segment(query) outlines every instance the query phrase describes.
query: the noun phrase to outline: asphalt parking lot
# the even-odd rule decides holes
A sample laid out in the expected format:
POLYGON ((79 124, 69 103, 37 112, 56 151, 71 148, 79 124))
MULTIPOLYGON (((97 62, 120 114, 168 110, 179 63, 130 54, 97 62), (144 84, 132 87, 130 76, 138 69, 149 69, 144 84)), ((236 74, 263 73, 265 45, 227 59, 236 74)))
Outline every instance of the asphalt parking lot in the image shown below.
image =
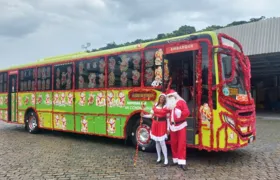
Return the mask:
POLYGON ((133 158, 135 150, 132 146, 125 145, 123 141, 104 138, 46 131, 36 135, 29 134, 25 131, 23 126, 6 124, 0 121, 0 180, 11 179, 24 179, 28 180, 35 179, 57 179, 61 180, 65 179, 189 179, 197 179, 195 180, 212 179, 280 179, 280 121, 274 120, 257 120, 257 141, 245 148, 231 152, 217 153, 199 152, 195 150, 188 150, 188 157, 187 161, 189 169, 185 172, 175 167, 168 167, 164 168, 154 163, 156 159, 156 154, 139 152, 136 169, 133 165, 133 158))

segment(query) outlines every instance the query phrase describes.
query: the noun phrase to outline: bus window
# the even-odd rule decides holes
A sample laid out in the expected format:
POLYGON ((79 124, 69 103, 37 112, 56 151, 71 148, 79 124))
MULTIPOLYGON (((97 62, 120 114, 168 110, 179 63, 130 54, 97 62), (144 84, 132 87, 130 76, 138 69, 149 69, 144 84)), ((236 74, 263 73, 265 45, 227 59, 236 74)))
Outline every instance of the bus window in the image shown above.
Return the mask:
POLYGON ((42 67, 39 67, 37 70, 37 90, 41 91, 42 89, 42 91, 47 90, 52 90, 52 66, 46 66, 42 67))
MULTIPOLYGON (((209 59, 208 49, 209 50, 208 44, 205 42, 201 42, 200 45, 202 48, 202 66, 201 64, 202 72, 202 91, 201 104, 208 103, 208 81, 209 61, 210 57, 209 59)), ((215 66, 214 62, 214 57, 212 57, 212 86, 216 84, 215 66)), ((216 109, 216 92, 214 89, 212 92, 212 96, 213 108, 216 109)))
POLYGON ((73 71, 73 67, 72 63, 68 63, 70 64, 56 65, 55 64, 54 71, 54 80, 53 85, 55 90, 68 90, 72 89, 73 71))
POLYGON ((0 73, 0 93, 3 92, 7 92, 7 74, 5 71, 4 73, 0 73))
MULTIPOLYGON (((220 55, 222 62, 222 74, 223 80, 227 80, 231 78, 232 74, 233 76, 233 77, 232 81, 225 84, 224 87, 235 89, 237 90, 238 94, 246 94, 244 78, 244 74, 238 58, 235 58, 235 71, 233 71, 232 62, 232 56, 230 55, 224 54, 220 54, 220 55)), ((235 98, 235 95, 231 96, 235 98)))
POLYGON ((155 64, 154 62, 155 58, 155 54, 158 49, 149 49, 151 50, 146 50, 144 54, 145 54, 145 59, 144 66, 145 64, 144 71, 144 82, 145 86, 151 86, 152 83, 154 79, 155 73, 154 75, 155 68, 155 64))
POLYGON ((139 52, 134 52, 130 53, 126 53, 118 55, 108 57, 108 86, 111 87, 139 87, 141 83, 141 53, 139 52))
POLYGON ((99 57, 101 58, 97 58, 86 60, 82 60, 75 63, 76 69, 76 77, 75 75, 76 83, 75 88, 78 89, 98 88, 104 88, 105 86, 105 61, 104 57, 99 57))
POLYGON ((21 70, 19 71, 20 75, 19 85, 20 87, 19 91, 23 92, 26 91, 34 91, 35 89, 35 85, 36 69, 34 68, 29 68, 31 69, 27 69, 21 70))

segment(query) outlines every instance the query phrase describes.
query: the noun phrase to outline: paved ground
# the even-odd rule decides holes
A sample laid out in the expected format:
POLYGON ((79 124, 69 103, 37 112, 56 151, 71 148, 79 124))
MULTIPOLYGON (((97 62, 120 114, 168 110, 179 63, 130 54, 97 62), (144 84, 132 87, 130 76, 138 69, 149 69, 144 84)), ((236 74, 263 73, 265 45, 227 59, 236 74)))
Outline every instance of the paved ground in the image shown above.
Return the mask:
POLYGON ((258 120, 257 124, 258 132, 257 142, 241 150, 224 153, 209 153, 193 151, 189 151, 189 156, 188 160, 189 170, 185 172, 173 167, 162 168, 154 164, 155 158, 155 153, 139 153, 139 160, 136 168, 133 167, 133 162, 134 148, 126 146, 122 141, 110 140, 105 138, 89 137, 78 135, 60 133, 46 132, 36 135, 32 135, 25 132, 23 126, 7 125, 0 121, 0 180, 11 179, 79 179, 180 179, 224 179, 274 179, 280 179, 280 121, 262 120, 258 120))

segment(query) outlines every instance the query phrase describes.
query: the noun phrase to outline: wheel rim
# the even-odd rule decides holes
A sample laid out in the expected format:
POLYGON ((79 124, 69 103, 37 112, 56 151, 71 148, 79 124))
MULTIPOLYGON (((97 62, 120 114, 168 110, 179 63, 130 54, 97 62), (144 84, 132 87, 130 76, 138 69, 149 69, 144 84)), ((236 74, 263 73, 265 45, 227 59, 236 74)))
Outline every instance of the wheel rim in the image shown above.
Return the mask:
POLYGON ((149 143, 150 141, 150 127, 146 125, 142 125, 140 128, 140 125, 137 129, 137 143, 141 145, 145 145, 149 143))
POLYGON ((37 126, 37 121, 34 115, 31 115, 29 118, 29 123, 28 121, 29 125, 30 130, 34 130, 37 126))

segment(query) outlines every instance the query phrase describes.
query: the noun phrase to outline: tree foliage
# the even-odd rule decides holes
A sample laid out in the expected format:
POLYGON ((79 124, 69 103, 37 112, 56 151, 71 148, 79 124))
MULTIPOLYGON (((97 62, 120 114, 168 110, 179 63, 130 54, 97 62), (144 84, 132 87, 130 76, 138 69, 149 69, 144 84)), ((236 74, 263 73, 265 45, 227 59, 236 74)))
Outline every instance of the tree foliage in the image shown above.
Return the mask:
POLYGON ((98 49, 93 49, 91 50, 92 52, 100 50, 110 49, 120 47, 131 45, 148 42, 154 40, 159 40, 163 39, 168 38, 190 34, 197 32, 208 31, 212 31, 226 27, 236 26, 239 25, 255 22, 266 19, 265 18, 265 16, 262 16, 258 18, 252 18, 248 21, 242 20, 244 21, 235 21, 225 26, 215 25, 209 26, 199 31, 196 31, 196 29, 194 26, 184 25, 182 26, 170 33, 162 33, 158 34, 156 38, 152 39, 144 39, 146 40, 140 39, 136 39, 135 41, 123 43, 124 44, 117 44, 114 42, 109 43, 105 46, 98 49))

